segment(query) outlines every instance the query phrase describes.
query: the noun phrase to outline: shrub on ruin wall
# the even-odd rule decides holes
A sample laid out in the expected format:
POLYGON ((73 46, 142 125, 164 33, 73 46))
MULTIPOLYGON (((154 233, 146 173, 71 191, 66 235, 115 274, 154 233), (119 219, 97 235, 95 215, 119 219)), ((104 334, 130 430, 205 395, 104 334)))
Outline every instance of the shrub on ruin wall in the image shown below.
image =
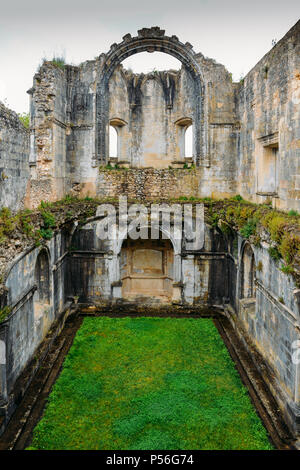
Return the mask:
POLYGON ((224 233, 228 232, 228 226, 234 231, 239 232, 242 237, 251 240, 249 241, 258 247, 263 239, 270 244, 269 250, 269 255, 276 261, 282 260, 283 263, 280 268, 284 273, 293 275, 297 284, 300 285, 300 276, 299 272, 300 262, 300 215, 295 211, 290 211, 286 213, 275 210, 265 204, 259 205, 244 201, 239 195, 226 200, 210 202, 210 206, 208 211, 209 217, 208 222, 214 227, 218 226, 224 233))

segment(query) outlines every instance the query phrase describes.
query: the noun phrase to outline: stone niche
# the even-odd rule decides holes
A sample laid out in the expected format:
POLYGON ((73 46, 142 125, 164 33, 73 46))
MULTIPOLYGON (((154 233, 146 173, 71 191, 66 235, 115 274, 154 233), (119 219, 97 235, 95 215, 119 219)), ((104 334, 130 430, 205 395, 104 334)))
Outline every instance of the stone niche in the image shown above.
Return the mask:
POLYGON ((120 262, 121 266, 122 295, 123 299, 134 300, 148 300, 164 302, 171 302, 173 294, 173 249, 170 240, 126 240, 123 245, 121 252, 121 258, 120 262))

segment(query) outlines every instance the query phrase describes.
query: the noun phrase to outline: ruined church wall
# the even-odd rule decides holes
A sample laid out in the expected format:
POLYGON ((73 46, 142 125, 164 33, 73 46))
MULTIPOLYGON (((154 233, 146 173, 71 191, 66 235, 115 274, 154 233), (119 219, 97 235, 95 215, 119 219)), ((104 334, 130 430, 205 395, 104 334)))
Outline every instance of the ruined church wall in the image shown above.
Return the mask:
MULTIPOLYGON (((158 169, 173 166, 174 161, 184 161, 184 156, 180 147, 180 126, 176 124, 178 120, 186 117, 192 119, 195 126, 195 113, 197 100, 203 108, 203 120, 199 124, 203 132, 203 152, 205 156, 198 169, 198 185, 194 195, 224 197, 236 194, 236 173, 237 151, 239 132, 239 125, 237 121, 234 102, 234 86, 230 75, 223 66, 198 54, 197 59, 203 75, 203 101, 197 93, 193 79, 183 67, 179 72, 170 72, 175 78, 174 98, 171 106, 167 101, 159 80, 159 72, 139 78, 142 84, 141 89, 142 96, 140 104, 132 109, 132 105, 127 102, 127 94, 126 79, 128 75, 121 67, 117 68, 110 80, 110 118, 119 117, 130 124, 121 127, 121 136, 122 146, 120 160, 126 160, 134 167, 143 166, 158 169), (157 146, 151 149, 151 142, 157 146)), ((101 194, 100 189, 106 192, 102 185, 103 179, 102 172, 98 185, 98 193, 101 194)), ((190 184, 186 186, 188 193, 190 184)))
POLYGON ((45 337, 55 320, 63 310, 66 302, 65 272, 66 268, 66 240, 64 232, 59 232, 47 243, 46 248, 38 247, 22 254, 14 263, 8 273, 6 284, 8 290, 7 303, 12 308, 7 320, 0 324, 0 330, 4 334, 6 349, 6 393, 9 394, 13 389, 14 384, 22 371, 32 358, 34 353, 45 337), (49 301, 41 305, 38 301, 38 287, 35 273, 38 256, 41 250, 46 250, 49 257, 48 273, 49 277, 49 301))
POLYGON ((183 246, 182 270, 183 294, 183 300, 188 303, 199 305, 219 306, 222 308, 224 301, 228 296, 230 286, 228 282, 228 275, 227 242, 222 233, 218 230, 205 224, 204 237, 204 245, 202 249, 196 252, 186 252, 183 246))
MULTIPOLYGON (((244 298, 242 291, 243 250, 245 246, 245 240, 238 236, 238 241, 233 258, 235 261, 230 265, 232 280, 236 285, 236 297, 234 302, 231 295, 230 303, 234 309, 229 309, 230 314, 242 339, 251 347, 255 347, 262 356, 268 369, 261 369, 265 379, 273 394, 278 401, 288 421, 295 430, 295 418, 298 414, 297 407, 300 403, 299 384, 299 365, 293 363, 292 357, 295 352, 294 341, 298 340, 299 306, 297 299, 297 290, 293 278, 280 271, 280 262, 273 261, 268 252, 268 244, 264 243, 259 247, 252 246, 255 258, 256 269, 255 274, 255 284, 256 298, 244 298)), ((230 291, 234 287, 230 285, 230 291)), ((258 368, 262 365, 258 362, 258 368)))
POLYGON ((27 203, 28 207, 37 207, 41 199, 51 201, 59 199, 73 190, 77 195, 82 186, 86 185, 86 192, 95 196, 95 182, 97 178, 97 165, 95 161, 95 137, 96 133, 95 120, 95 115, 97 64, 93 61, 87 61, 79 67, 69 66, 58 67, 50 62, 45 62, 34 77, 33 87, 29 92, 31 96, 31 133, 32 137, 31 162, 31 189, 28 194, 27 203))
POLYGON ((236 89, 237 109, 241 126, 238 163, 238 192, 247 199, 260 203, 272 198, 274 206, 284 209, 300 209, 300 184, 299 186, 300 176, 299 161, 300 141, 300 74, 300 21, 258 62, 236 89), (261 191, 259 180, 263 172, 268 179, 268 164, 264 156, 266 145, 278 144, 278 151, 276 167, 277 188, 275 196, 265 196, 256 194, 261 191))
POLYGON ((205 143, 205 152, 207 156, 203 165, 203 172, 199 181, 199 192, 203 197, 207 196, 214 197, 227 197, 237 193, 237 155, 239 136, 239 123, 237 117, 235 105, 235 86, 232 80, 232 76, 223 65, 198 53, 196 59, 202 72, 205 99, 203 104, 204 108, 204 120, 201 124, 205 129, 206 136, 205 143))
MULTIPOLYGON (((181 142, 181 135, 182 127, 177 124, 180 119, 189 118, 191 122, 195 122, 195 87, 192 77, 183 67, 180 71, 153 72, 146 75, 142 74, 134 74, 123 69, 122 65, 117 67, 109 82, 109 116, 110 120, 117 118, 121 119, 126 123, 122 126, 117 126, 120 144, 118 161, 127 161, 134 168, 152 167, 157 168, 169 168, 175 160, 183 162, 185 157, 181 142)), ((187 156, 192 158, 192 154, 187 156)))
POLYGON ((100 240, 97 236, 97 222, 91 222, 76 230, 72 239, 71 244, 70 257, 68 261, 68 269, 70 273, 68 284, 68 289, 71 294, 79 296, 79 302, 96 301, 107 300, 111 298, 112 289, 111 288, 111 282, 113 282, 113 274, 109 269, 109 261, 112 257, 110 241, 100 240))
POLYGON ((154 168, 138 169, 122 169, 114 170, 100 169, 98 178, 96 191, 97 196, 117 197, 121 195, 125 195, 129 198, 154 200, 183 197, 214 197, 218 198, 236 194, 235 189, 235 183, 229 184, 226 179, 211 181, 210 176, 209 169, 201 167, 189 169, 158 169, 154 168))
POLYGON ((103 185, 104 179, 102 173, 98 174, 99 166, 97 144, 99 136, 97 108, 98 93, 102 92, 109 93, 108 121, 106 125, 106 137, 107 161, 109 161, 109 121, 117 118, 124 121, 124 125, 118 127, 121 136, 118 159, 126 162, 134 168, 141 167, 151 167, 155 169, 168 169, 176 161, 185 162, 179 134, 183 128, 176 123, 179 119, 190 118, 196 127, 195 116, 197 105, 203 110, 203 118, 194 131, 194 136, 199 131, 203 134, 202 145, 203 158, 199 163, 199 177, 198 186, 193 195, 223 197, 236 194, 236 173, 238 130, 234 105, 234 85, 229 74, 224 67, 210 59, 205 59, 201 54, 197 54, 197 60, 202 71, 203 78, 202 97, 196 90, 194 80, 190 74, 184 67, 179 71, 170 72, 175 82, 174 93, 165 87, 171 83, 166 80, 168 72, 158 72, 144 76, 142 80, 140 102, 134 94, 130 97, 129 72, 118 66, 111 77, 108 90, 99 90, 98 86, 102 71, 102 55, 97 60, 85 62, 78 67, 66 66, 62 70, 49 63, 45 63, 35 77, 32 92, 33 127, 35 155, 31 159, 36 161, 36 166, 32 164, 32 194, 28 199, 30 204, 37 205, 37 194, 41 194, 43 199, 56 199, 69 192, 80 195, 101 196, 109 192, 103 185))
MULTIPOLYGON (((234 96, 235 86, 232 82, 231 76, 221 64, 197 54, 197 60, 201 69, 203 82, 202 93, 202 99, 196 89, 194 81, 190 74, 183 68, 179 71, 165 72, 174 77, 174 93, 172 102, 167 99, 160 80, 160 72, 144 76, 136 75, 136 81, 141 80, 141 99, 137 106, 128 101, 129 73, 118 67, 110 79, 109 85, 110 119, 117 117, 127 122, 121 129, 121 153, 119 160, 129 162, 132 167, 152 167, 156 169, 166 169, 173 166, 174 161, 184 162, 184 158, 179 137, 180 127, 177 123, 180 118, 190 118, 195 126, 195 115, 197 104, 203 108, 203 119, 198 125, 203 135, 202 147, 204 159, 199 162, 198 173, 198 185, 192 184, 194 188, 194 195, 224 197, 236 194, 237 188, 236 178, 237 162, 237 153, 239 134, 239 125, 236 115, 234 96)), ((103 185, 105 179, 110 187, 110 180, 100 172, 97 191, 99 195, 106 194, 106 189, 103 185)), ((120 174, 120 178, 124 181, 128 178, 120 174)), ((188 194, 192 182, 187 184, 188 194)), ((194 139, 198 129, 194 128, 194 139)), ((196 160, 194 140, 194 162, 196 160)), ((168 180, 166 171, 163 178, 168 180)), ((169 197, 173 197, 172 188, 169 197)), ((153 183, 154 188, 156 182, 154 178, 153 183)))
MULTIPOLYGON (((200 162, 197 195, 219 197, 225 197, 240 193, 247 199, 257 202, 264 202, 272 196, 274 205, 280 208, 299 208, 299 171, 298 167, 299 137, 299 22, 287 34, 249 73, 240 84, 232 83, 231 76, 222 65, 199 54, 194 55, 201 71, 202 97, 196 96, 191 78, 185 69, 175 73, 175 94, 171 107, 166 98, 166 91, 159 83, 159 77, 146 79, 142 85, 140 103, 131 103, 128 94, 128 78, 121 66, 117 66, 109 81, 109 91, 99 88, 105 54, 93 61, 87 61, 78 67, 66 66, 62 70, 49 63, 44 64, 35 79, 33 95, 33 106, 35 141, 35 151, 38 158, 36 167, 32 166, 32 197, 28 198, 29 204, 37 205, 37 193, 44 199, 55 199, 70 191, 82 195, 105 195, 103 175, 98 176, 99 138, 98 120, 104 118, 98 114, 99 93, 109 93, 108 119, 121 118, 125 123, 121 128, 122 139, 119 158, 135 167, 167 168, 175 160, 181 158, 176 137, 176 120, 186 115, 193 118, 197 98, 203 112, 199 126, 203 132, 202 147, 204 159, 200 162), (277 180, 277 194, 260 194, 259 174, 268 174, 268 163, 264 164, 262 157, 265 147, 278 143, 277 167, 275 171, 277 180)), ((109 121, 106 125, 106 149, 108 142, 109 121)))
POLYGON ((187 117, 194 121, 195 104, 199 97, 195 95, 195 89, 192 77, 184 68, 175 73, 175 91, 172 106, 167 107, 167 102, 156 74, 150 74, 141 88, 143 94, 140 105, 132 109, 128 100, 128 74, 121 66, 116 69, 110 80, 110 120, 117 117, 127 122, 121 129, 121 153, 119 160, 129 162, 133 168, 125 170, 105 170, 100 168, 97 184, 97 195, 116 197, 122 194, 132 198, 164 199, 181 196, 208 197, 227 197, 237 193, 237 182, 236 177, 239 134, 239 126, 237 122, 234 101, 234 85, 229 74, 223 66, 198 54, 196 58, 203 73, 204 119, 200 124, 204 129, 204 152, 207 160, 200 162, 200 166, 191 170, 171 168, 174 161, 184 161, 179 145, 180 141, 178 133, 181 127, 175 124, 179 119, 187 117), (146 152, 145 147, 151 139, 160 147, 149 158, 150 152, 146 152), (143 117, 147 115, 151 122, 147 123, 143 117), (149 168, 136 168, 143 165, 149 168), (147 131, 150 136, 145 137, 147 131), (159 151, 161 146, 164 152, 159 151))
MULTIPOLYGON (((122 161, 132 163, 136 163, 137 153, 139 142, 136 132, 136 127, 138 124, 135 119, 136 115, 140 115, 141 109, 140 104, 136 107, 134 102, 130 103, 129 88, 128 80, 122 66, 118 66, 114 72, 109 82, 109 86, 108 90, 110 98, 109 101, 109 122, 115 119, 119 119, 124 122, 124 125, 116 127, 119 137, 119 142, 117 155, 118 161, 122 161)), ((108 127, 106 147, 108 150, 108 161, 110 160, 111 150, 109 147, 109 125, 108 127)))
POLYGON ((0 103, 0 206, 9 208, 13 210, 18 210, 24 207, 24 201, 30 174, 29 171, 29 132, 20 121, 16 113, 10 110, 0 103))
POLYGON ((68 188, 76 193, 95 195, 95 183, 97 179, 98 169, 98 164, 96 160, 96 88, 98 73, 99 61, 86 61, 77 68, 73 68, 68 78, 68 107, 70 114, 70 125, 67 137, 67 164, 68 188))
POLYGON ((151 200, 160 199, 176 198, 181 196, 196 197, 200 194, 199 188, 200 184, 199 181, 203 173, 203 169, 156 169, 152 168, 142 169, 133 169, 108 170, 100 170, 99 173, 97 188, 97 195, 102 196, 117 197, 125 194, 128 198, 139 199, 147 199, 151 200))
POLYGON ((33 86, 28 92, 31 96, 31 140, 30 153, 31 183, 27 195, 26 205, 29 207, 36 207, 43 200, 53 201, 62 198, 64 194, 68 191, 67 180, 66 147, 66 136, 68 132, 67 119, 67 90, 66 69, 62 69, 49 62, 45 62, 34 77, 33 86))

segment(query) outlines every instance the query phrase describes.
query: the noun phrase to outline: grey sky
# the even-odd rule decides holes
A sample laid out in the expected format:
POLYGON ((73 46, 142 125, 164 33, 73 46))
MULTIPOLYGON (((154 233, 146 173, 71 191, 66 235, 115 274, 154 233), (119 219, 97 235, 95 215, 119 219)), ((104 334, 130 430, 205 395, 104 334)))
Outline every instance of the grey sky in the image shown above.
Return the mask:
MULTIPOLYGON (((272 46, 272 39, 279 39, 299 20, 299 0, 192 0, 188 1, 176 0, 116 0, 112 1, 90 0, 28 0, 24 1, 2 0, 0 18, 0 101, 6 99, 9 106, 17 112, 28 111, 28 96, 25 91, 32 86, 32 79, 43 57, 52 58, 54 54, 60 55, 64 54, 67 62, 77 64, 107 51, 112 43, 121 41, 123 35, 129 32, 134 36, 141 27, 159 26, 166 30, 167 35, 176 34, 182 42, 188 41, 194 46, 194 50, 214 59, 225 65, 235 80, 246 74, 272 46)), ((132 56, 127 62, 135 70, 139 71, 143 66, 148 65, 148 69, 161 68, 164 62, 166 70, 174 65, 174 59, 167 55, 161 60, 158 54, 141 54, 132 56)))

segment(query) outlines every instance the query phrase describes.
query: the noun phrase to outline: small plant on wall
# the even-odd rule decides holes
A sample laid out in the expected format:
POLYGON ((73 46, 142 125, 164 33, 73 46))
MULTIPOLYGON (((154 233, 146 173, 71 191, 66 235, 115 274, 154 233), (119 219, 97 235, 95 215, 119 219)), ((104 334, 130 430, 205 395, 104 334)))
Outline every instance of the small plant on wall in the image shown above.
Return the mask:
POLYGON ((264 74, 264 78, 267 79, 268 75, 269 69, 268 65, 265 65, 263 69, 264 74))
POLYGON ((24 126, 24 127, 28 129, 30 126, 30 117, 29 113, 22 112, 24 113, 19 113, 18 116, 20 120, 24 126))
POLYGON ((256 270, 259 272, 262 272, 263 268, 262 260, 261 262, 260 260, 257 264, 256 270))

